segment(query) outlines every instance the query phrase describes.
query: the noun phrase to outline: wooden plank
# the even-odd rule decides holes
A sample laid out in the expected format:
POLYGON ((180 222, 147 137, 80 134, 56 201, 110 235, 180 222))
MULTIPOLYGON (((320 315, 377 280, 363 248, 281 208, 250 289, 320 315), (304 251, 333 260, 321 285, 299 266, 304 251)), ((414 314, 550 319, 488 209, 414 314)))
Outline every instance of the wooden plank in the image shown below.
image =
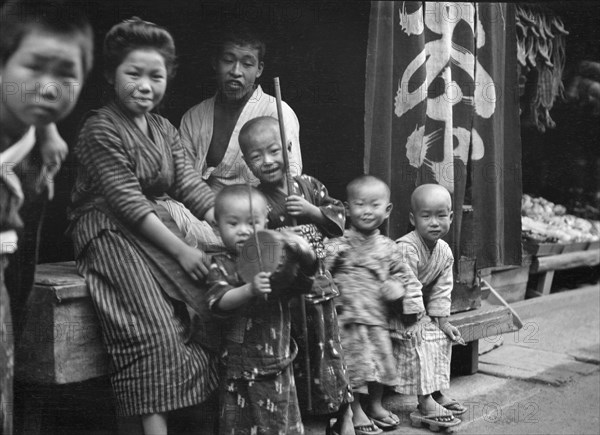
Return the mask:
POLYGON ((76 272, 75 262, 71 262, 53 263, 39 264, 36 269, 35 284, 41 291, 45 290, 52 293, 59 303, 65 299, 82 298, 89 297, 89 293, 84 278, 76 272))
POLYGON ((498 336, 504 333, 518 330, 514 323, 512 314, 508 308, 503 306, 481 306, 483 307, 471 311, 453 314, 449 318, 450 323, 457 327, 465 341, 469 342, 483 338, 493 336, 498 336))
POLYGON ((600 264, 600 250, 588 250, 586 251, 580 251, 544 257, 535 258, 532 264, 530 272, 533 273, 539 273, 554 270, 563 270, 572 268, 585 266, 592 267, 600 264))

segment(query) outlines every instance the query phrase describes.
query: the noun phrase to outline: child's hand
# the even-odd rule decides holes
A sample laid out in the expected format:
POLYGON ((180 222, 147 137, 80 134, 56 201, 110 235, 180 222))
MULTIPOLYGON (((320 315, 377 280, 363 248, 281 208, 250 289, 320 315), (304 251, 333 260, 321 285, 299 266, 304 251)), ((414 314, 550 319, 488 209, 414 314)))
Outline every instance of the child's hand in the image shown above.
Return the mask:
POLYGON ((459 330, 453 325, 444 317, 439 317, 436 322, 442 331, 454 342, 458 342, 463 341, 459 330))
POLYGON ((271 273, 265 272, 260 272, 256 274, 253 280, 251 289, 254 296, 265 295, 271 293, 271 289, 270 280, 271 273))
POLYGON ((66 158, 69 152, 67 144, 58 132, 55 124, 50 124, 40 128, 37 131, 40 141, 40 152, 43 163, 44 175, 47 181, 49 199, 52 199, 54 194, 53 183, 54 176, 58 173, 63 162, 66 158))
MULTIPOLYGON (((288 231, 282 231, 281 234, 284 235, 285 241, 290 253, 291 257, 297 259, 302 269, 306 272, 307 268, 311 269, 316 263, 316 255, 308 241, 294 232, 288 231)), ((315 273, 312 272, 308 274, 315 273)))
POLYGON ((290 195, 286 200, 286 210, 289 215, 297 217, 305 217, 310 218, 314 216, 319 210, 317 207, 310 203, 305 199, 300 196, 294 195, 290 195))

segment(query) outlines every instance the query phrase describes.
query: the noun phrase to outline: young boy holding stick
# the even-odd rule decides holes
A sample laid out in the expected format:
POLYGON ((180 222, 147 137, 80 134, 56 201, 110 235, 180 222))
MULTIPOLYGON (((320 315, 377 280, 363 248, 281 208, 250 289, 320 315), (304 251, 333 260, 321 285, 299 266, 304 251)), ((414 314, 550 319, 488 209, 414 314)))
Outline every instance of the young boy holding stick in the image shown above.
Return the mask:
POLYGON ((220 404, 221 408, 219 430, 220 434, 304 434, 293 375, 292 362, 297 352, 294 342, 290 337, 290 298, 310 288, 312 281, 310 277, 315 272, 316 258, 311 248, 302 238, 290 232, 281 235, 286 247, 286 262, 297 262, 292 285, 278 285, 283 281, 289 282, 285 276, 290 271, 268 273, 264 271, 257 272, 249 283, 240 276, 241 262, 250 261, 250 252, 245 251, 245 244, 257 231, 266 229, 268 208, 267 201, 259 191, 246 185, 225 186, 219 193, 215 201, 215 216, 219 233, 227 250, 226 254, 214 254, 207 281, 208 285, 207 302, 210 309, 216 316, 226 319, 223 323, 222 369, 220 384, 220 404))

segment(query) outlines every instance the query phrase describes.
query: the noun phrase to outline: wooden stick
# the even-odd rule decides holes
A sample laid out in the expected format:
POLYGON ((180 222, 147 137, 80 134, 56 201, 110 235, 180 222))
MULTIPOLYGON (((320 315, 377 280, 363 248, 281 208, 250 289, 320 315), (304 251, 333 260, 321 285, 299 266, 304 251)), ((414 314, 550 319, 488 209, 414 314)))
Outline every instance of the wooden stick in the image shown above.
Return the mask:
MULTIPOLYGON (((282 144, 282 152, 284 163, 284 167, 286 180, 286 184, 288 191, 288 195, 293 194, 293 182, 290 170, 289 158, 288 154, 286 134, 285 129, 283 115, 281 91, 279 79, 278 77, 274 77, 274 85, 276 97, 276 103, 279 123, 280 133, 282 144)), ((291 218, 294 220, 296 218, 291 218)), ((294 222, 294 226, 296 225, 294 222)))
POLYGON ((255 223, 253 214, 252 191, 252 186, 248 183, 249 205, 250 212, 253 232, 253 235, 257 250, 257 255, 259 266, 259 270, 262 271, 264 270, 261 251, 255 223))
MULTIPOLYGON (((278 77, 274 77, 274 83, 276 102, 282 146, 282 151, 288 196, 294 194, 293 185, 293 180, 291 175, 284 121, 280 83, 278 77)), ((308 332, 306 308, 304 294, 300 298, 300 303, 302 323, 302 331, 305 344, 305 360, 306 372, 307 394, 307 411, 312 412, 312 380, 310 360, 309 349, 308 332)), ((296 219, 292 216, 292 226, 298 225, 296 219)))
MULTIPOLYGON (((249 202, 249 206, 251 218, 253 233, 254 241, 256 246, 257 252, 257 256, 259 267, 259 271, 264 271, 264 262, 263 264, 261 249, 254 219, 253 213, 252 190, 252 186, 248 182, 247 186, 248 188, 249 202)), ((268 295, 265 293, 263 297, 265 301, 268 300, 268 295)))

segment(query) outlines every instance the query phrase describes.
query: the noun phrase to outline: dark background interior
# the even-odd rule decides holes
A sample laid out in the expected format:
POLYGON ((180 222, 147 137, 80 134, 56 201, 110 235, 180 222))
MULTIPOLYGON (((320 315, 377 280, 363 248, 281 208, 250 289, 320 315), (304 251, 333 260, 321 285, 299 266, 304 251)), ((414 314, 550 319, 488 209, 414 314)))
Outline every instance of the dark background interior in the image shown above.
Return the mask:
MULTIPOLYGON (((105 97, 101 53, 104 34, 117 22, 135 15, 166 27, 174 36, 178 53, 178 71, 159 112, 177 127, 184 112, 202 100, 212 96, 216 88, 211 62, 210 40, 223 25, 235 20, 257 29, 264 35, 267 45, 264 74, 259 81, 267 93, 273 95, 273 77, 280 76, 283 99, 296 111, 300 124, 300 135, 305 173, 315 176, 324 183, 335 197, 344 198, 344 186, 349 180, 362 172, 364 133, 364 79, 370 3, 334 1, 321 2, 221 1, 198 2, 177 0, 169 1, 135 1, 107 1, 88 2, 87 6, 96 37, 96 52, 94 69, 87 81, 75 110, 59 127, 71 150, 75 144, 80 120, 86 111, 99 107, 105 97)), ((71 187, 75 181, 76 165, 70 156, 57 179, 56 197, 48 208, 41 245, 40 262, 62 261, 73 259, 72 243, 64 234, 67 224, 66 215, 71 187)))
MULTIPOLYGON (((71 150, 75 144, 79 122, 84 113, 101 105, 104 99, 101 52, 103 36, 118 21, 135 15, 168 28, 174 36, 178 51, 179 69, 160 112, 178 127, 182 114, 193 105, 213 95, 215 87, 210 58, 210 39, 224 24, 237 20, 260 29, 268 41, 265 71, 259 82, 272 95, 272 77, 280 76, 284 100, 295 110, 300 122, 300 134, 305 172, 319 178, 336 198, 345 198, 344 186, 353 177, 362 172, 364 133, 364 79, 370 2, 328 1, 324 2, 226 1, 195 2, 178 0, 164 1, 126 1, 90 1, 86 3, 96 36, 96 63, 75 110, 59 127, 71 150)), ((579 189, 588 196, 600 190, 598 173, 600 156, 598 120, 591 117, 589 110, 558 101, 551 113, 558 127, 543 134, 529 128, 522 128, 523 154, 523 191, 565 204, 574 198, 573 191, 579 189)), ((569 1, 544 3, 562 17, 568 30, 566 80, 572 73, 572 68, 582 59, 600 60, 600 2, 569 1)), ((66 212, 77 167, 70 156, 56 182, 56 199, 48 206, 41 246, 40 262, 62 261, 73 259, 71 242, 64 234, 67 225, 66 212)))
MULTIPOLYGON (((558 99, 550 113, 557 125, 555 129, 540 133, 534 127, 523 126, 521 130, 522 142, 523 192, 543 197, 553 202, 565 205, 570 208, 582 201, 594 204, 597 208, 600 204, 600 125, 598 117, 593 117, 590 108, 558 99)), ((570 34, 566 36, 566 65, 563 81, 567 87, 570 78, 575 74, 576 68, 581 60, 589 60, 600 62, 600 2, 563 1, 540 3, 544 7, 560 16, 570 34)))

